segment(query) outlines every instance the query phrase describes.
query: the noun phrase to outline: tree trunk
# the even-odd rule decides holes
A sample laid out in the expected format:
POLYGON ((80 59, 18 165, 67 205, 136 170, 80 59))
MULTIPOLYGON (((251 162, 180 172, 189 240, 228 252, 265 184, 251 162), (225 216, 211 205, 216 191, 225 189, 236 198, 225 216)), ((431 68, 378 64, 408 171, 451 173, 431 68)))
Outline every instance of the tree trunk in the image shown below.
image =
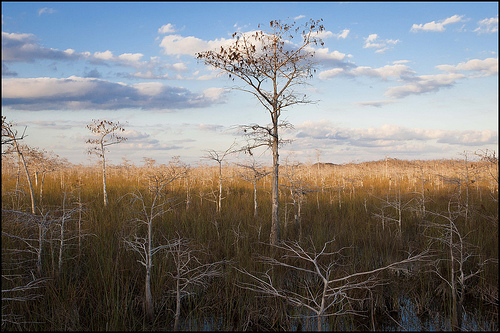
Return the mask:
POLYGON ((65 218, 66 219, 65 213, 66 191, 66 187, 64 190, 63 203, 62 210, 62 214, 60 230, 60 246, 59 251, 58 270, 58 274, 61 274, 63 257, 64 237, 65 218))
POLYGON ((222 194, 222 168, 221 163, 222 165, 222 159, 221 162, 219 164, 219 189, 218 202, 217 211, 220 212, 221 212, 221 208, 222 194))
POLYGON ((153 300, 151 289, 151 280, 152 258, 152 218, 148 222, 148 243, 146 269, 145 293, 145 298, 146 314, 149 320, 152 320, 154 315, 153 300))
POLYGON ((14 141, 17 152, 21 159, 24 167, 27 178, 28 184, 30 189, 31 205, 32 214, 36 214, 36 206, 33 188, 28 169, 23 155, 19 149, 19 148, 16 141, 14 141))
POLYGON ((104 149, 101 142, 102 163, 103 179, 103 202, 105 207, 107 206, 108 202, 106 186, 106 181, 105 162, 104 149))
POLYGON ((42 268, 42 256, 43 244, 45 227, 40 223, 38 226, 39 230, 39 237, 38 242, 39 240, 37 255, 37 260, 36 264, 37 268, 37 273, 38 271, 39 276, 41 276, 43 271, 42 268))
POLYGON ((257 179, 255 179, 254 182, 254 218, 257 218, 258 216, 258 211, 257 194, 257 179))
POLYGON ((81 190, 79 187, 78 198, 79 213, 78 226, 78 251, 81 256, 81 230, 82 212, 81 194, 81 190))
POLYGON ((273 155, 273 162, 272 197, 272 223, 270 237, 270 245, 277 245, 280 240, 279 215, 279 178, 279 166, 278 143, 278 136, 277 119, 274 123, 273 134, 273 143, 272 147, 273 155))
POLYGON ((152 298, 151 287, 151 275, 150 277, 151 271, 149 267, 148 268, 146 273, 145 294, 145 309, 146 315, 149 320, 152 320, 154 316, 153 302, 152 298))
MULTIPOLYGON (((176 282, 176 305, 175 318, 173 331, 179 331, 180 321, 181 299, 180 290, 180 278, 179 273, 180 267, 178 267, 178 274, 176 282)), ((178 266, 179 264, 180 266, 180 260, 179 262, 178 266)))
POLYGON ((39 205, 42 206, 43 192, 43 188, 45 176, 45 172, 42 173, 42 178, 40 188, 40 200, 39 205))
POLYGON ((450 237, 449 241, 450 251, 450 275, 452 303, 452 330, 454 331, 461 330, 458 324, 457 297, 457 290, 455 276, 455 268, 453 248, 453 226, 450 220, 450 237))
POLYGON ((186 176, 186 211, 190 210, 189 209, 191 199, 190 198, 190 186, 188 178, 186 176))

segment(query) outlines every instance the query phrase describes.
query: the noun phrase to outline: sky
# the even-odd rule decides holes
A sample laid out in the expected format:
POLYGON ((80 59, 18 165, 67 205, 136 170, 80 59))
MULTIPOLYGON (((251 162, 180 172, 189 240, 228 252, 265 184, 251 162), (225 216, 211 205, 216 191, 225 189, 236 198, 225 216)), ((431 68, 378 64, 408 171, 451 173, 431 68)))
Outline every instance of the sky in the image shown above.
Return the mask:
MULTIPOLYGON (((234 143, 240 147, 246 143, 237 126, 252 124, 267 125, 272 121, 268 112, 251 94, 234 88, 244 88, 244 82, 232 81, 196 59, 195 54, 230 44, 234 32, 244 33, 262 29, 274 20, 301 25, 311 19, 322 19, 325 30, 320 36, 325 44, 312 47, 317 72, 298 92, 306 94, 315 103, 296 105, 282 111, 281 118, 295 127, 282 132, 283 138, 293 141, 281 148, 280 161, 345 163, 381 160, 386 157, 411 160, 422 159, 460 158, 462 153, 489 149, 498 152, 498 2, 214 2, 2 2, 2 113, 21 132, 26 128, 25 144, 53 152, 75 164, 89 164, 97 160, 87 153, 92 133, 85 127, 95 119, 114 121, 123 125, 127 141, 111 146, 106 156, 110 163, 119 164, 125 160, 141 166, 146 156, 164 164, 176 155, 188 164, 206 163, 208 150, 225 151, 234 143)), ((270 150, 261 150, 253 155, 265 163, 271 164, 270 150)), ((237 161, 249 157, 232 155, 230 159, 237 161)))

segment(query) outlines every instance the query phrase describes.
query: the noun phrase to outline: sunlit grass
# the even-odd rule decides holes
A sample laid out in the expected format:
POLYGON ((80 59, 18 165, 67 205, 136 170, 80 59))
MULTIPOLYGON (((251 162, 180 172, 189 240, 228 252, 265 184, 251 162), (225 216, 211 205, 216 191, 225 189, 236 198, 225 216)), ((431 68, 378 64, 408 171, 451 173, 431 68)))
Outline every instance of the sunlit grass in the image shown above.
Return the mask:
MULTIPOLYGON (((156 318, 151 323, 144 318, 143 305, 145 275, 136 255, 124 246, 122 240, 134 232, 143 233, 143 229, 134 222, 132 209, 123 196, 136 190, 147 192, 148 181, 142 168, 110 169, 107 182, 109 205, 105 208, 102 203, 102 181, 98 169, 72 167, 49 174, 45 178, 41 208, 45 212, 61 206, 64 190, 71 194, 72 204, 76 203, 79 193, 85 208, 82 217, 82 228, 86 233, 80 253, 76 237, 68 241, 62 273, 57 274, 58 241, 44 243, 44 276, 49 278, 40 291, 42 297, 26 302, 1 302, 7 311, 24 316, 20 325, 5 323, 2 328, 33 330, 172 330, 175 303, 171 292, 175 286, 167 273, 174 270, 171 258, 165 252, 156 256, 151 276, 156 318)), ((253 188, 251 184, 235 176, 224 182, 222 207, 219 213, 210 191, 217 191, 217 174, 206 169, 191 169, 190 206, 186 208, 186 188, 184 180, 177 180, 167 187, 164 195, 172 200, 168 211, 154 221, 154 242, 158 244, 178 236, 192 240, 207 251, 203 261, 231 260, 225 268, 225 277, 214 279, 206 290, 199 290, 183 302, 182 320, 192 323, 212 320, 224 330, 259 329, 290 329, 298 325, 288 315, 300 312, 279 300, 268 298, 237 287, 236 282, 246 279, 234 267, 252 272, 262 272, 269 268, 257 260, 259 255, 270 255, 269 240, 271 207, 269 183, 261 179, 258 194, 259 215, 255 219, 253 213, 253 188)), ((304 245, 312 241, 317 249, 333 238, 336 251, 344 247, 344 266, 339 267, 338 274, 374 269, 407 256, 409 251, 423 251, 430 245, 429 236, 436 236, 436 232, 422 228, 422 220, 436 218, 417 215, 417 201, 402 213, 402 230, 399 236, 397 223, 382 223, 375 215, 381 207, 381 198, 394 198, 399 184, 405 198, 418 198, 419 174, 406 161, 390 160, 386 171, 384 161, 319 169, 305 166, 297 173, 316 190, 307 195, 301 210, 301 241, 304 245)), ((478 256, 498 260, 498 186, 484 173, 469 188, 469 219, 458 218, 457 223, 478 256)), ((431 274, 421 271, 410 277, 387 276, 391 284, 374 290, 373 298, 378 316, 385 316, 385 309, 395 308, 400 296, 406 295, 448 316, 449 296, 439 288, 441 282, 431 274)), ((451 199, 464 203, 464 190, 442 182, 438 175, 454 176, 463 170, 460 161, 419 161, 425 168, 426 211, 446 212, 451 199)), ((498 313, 488 308, 487 290, 494 294, 493 286, 498 286, 498 261, 492 261, 474 282, 467 306, 481 308, 485 320, 498 319, 498 313)), ((2 175, 2 209, 28 212, 30 206, 25 179, 20 177, 18 188, 24 192, 14 193, 16 178, 6 170, 2 175)), ((31 259, 29 254, 10 255, 7 249, 23 249, 23 243, 2 235, 2 274, 18 274, 28 278, 35 269, 33 262, 27 262, 11 271, 6 270, 15 258, 31 259)), ((299 226, 295 225, 291 201, 284 182, 280 199, 280 226, 283 240, 299 240, 299 226)), ((37 235, 35 226, 22 226, 2 212, 2 231, 22 237, 37 235)), ((330 328, 337 329, 356 323, 360 329, 371 328, 370 319, 332 318, 327 321, 330 328)), ((446 259, 446 248, 437 244, 433 250, 446 259)), ((68 223, 69 234, 75 236, 77 226, 74 220, 68 223)), ((48 239, 57 237, 58 227, 54 225, 47 234, 48 239)), ((236 175, 232 166, 222 170, 227 174, 236 175)), ((273 273, 285 277, 287 272, 282 269, 273 273)), ((3 278, 2 288, 13 284, 3 278)), ((387 209, 385 213, 393 217, 396 211, 387 209)), ((39 194, 39 184, 34 191, 39 194)))

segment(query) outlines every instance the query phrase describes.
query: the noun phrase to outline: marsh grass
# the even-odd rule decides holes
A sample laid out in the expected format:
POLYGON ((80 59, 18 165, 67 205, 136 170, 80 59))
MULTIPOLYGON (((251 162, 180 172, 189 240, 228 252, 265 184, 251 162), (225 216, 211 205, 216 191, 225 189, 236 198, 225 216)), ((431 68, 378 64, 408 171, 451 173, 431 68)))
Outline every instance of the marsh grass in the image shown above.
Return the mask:
MULTIPOLYGON (((2 330, 172 330, 174 318, 175 299, 172 295, 174 283, 167 273, 174 270, 173 261, 166 252, 155 257, 151 278, 156 317, 149 322, 144 315, 144 272, 135 255, 125 247, 120 240, 141 228, 131 222, 132 210, 121 197, 138 189, 146 190, 147 185, 141 167, 110 168, 107 176, 108 206, 102 206, 102 186, 97 169, 74 166, 47 175, 44 184, 44 197, 41 209, 48 210, 61 206, 64 185, 72 191, 74 204, 78 183, 82 203, 86 206, 82 219, 82 229, 91 235, 84 238, 80 253, 77 239, 71 238, 65 247, 63 270, 57 275, 58 229, 54 226, 44 247, 43 264, 48 281, 43 284, 40 298, 21 302, 1 300, 3 310, 22 316, 17 325, 2 320, 2 330)), ((224 268, 224 276, 212 280, 206 289, 198 290, 182 302, 182 329, 207 330, 313 330, 317 324, 304 317, 308 314, 278 299, 266 297, 238 287, 236 283, 247 279, 234 268, 263 273, 270 268, 258 260, 258 256, 273 256, 267 243, 269 238, 271 209, 269 181, 260 180, 257 196, 259 211, 257 219, 253 214, 253 185, 237 177, 237 167, 231 166, 223 171, 227 178, 220 213, 215 203, 198 195, 216 190, 217 174, 209 168, 191 169, 191 200, 188 210, 185 205, 186 189, 184 180, 179 179, 168 186, 164 194, 173 200, 168 211, 154 222, 154 241, 161 242, 180 236, 193 241, 207 250, 200 260, 204 262, 231 260, 224 268)), ((319 179, 323 180, 317 191, 307 194, 302 209, 302 242, 312 241, 317 249, 333 238, 335 250, 345 248, 338 275, 373 269, 404 258, 411 252, 423 251, 430 246, 429 237, 437 235, 437 231, 421 226, 424 218, 439 222, 437 218, 419 214, 417 201, 402 213, 402 229, 400 234, 396 223, 383 225, 375 216, 381 204, 377 198, 389 198, 395 195, 397 178, 403 194, 409 197, 417 197, 421 174, 415 171, 414 164, 422 165, 425 177, 426 211, 445 212, 451 200, 463 202, 463 196, 457 199, 457 188, 440 180, 440 175, 457 175, 462 171, 463 161, 409 161, 391 160, 338 166, 298 166, 298 174, 313 184, 319 179)), ((401 329, 393 320, 404 324, 402 299, 410 299, 414 315, 425 316, 439 314, 440 318, 449 318, 451 306, 449 293, 438 279, 421 267, 407 275, 386 272, 381 276, 387 283, 374 289, 371 295, 360 293, 367 301, 350 306, 365 313, 366 317, 348 316, 326 318, 324 328, 341 330, 383 328, 401 329)), ((480 327, 497 328, 498 311, 498 188, 484 173, 469 190, 470 214, 467 221, 460 216, 456 223, 480 257, 493 259, 474 280, 465 304, 467 315, 480 327)), ((20 193, 14 193, 16 180, 11 168, 2 168, 2 231, 22 237, 33 237, 36 233, 36 227, 13 221, 3 210, 29 211, 30 204, 24 179, 20 177, 20 193)), ((2 234, 2 275, 14 274, 28 278, 36 269, 31 260, 19 265, 14 261, 34 259, 29 253, 12 254, 9 249, 25 249, 23 243, 2 234)), ((281 226, 284 240, 298 240, 299 230, 291 217, 284 226, 285 205, 292 213, 293 207, 284 204, 289 198, 282 193, 280 206, 281 226)), ((272 271, 283 288, 295 288, 297 276, 291 276, 287 269, 280 268, 272 271)), ((446 259, 446 247, 432 243, 433 253, 446 259)), ((77 224, 71 221, 67 227, 71 235, 75 235, 77 224)), ((3 278, 2 290, 16 284, 3 278)), ((447 274, 448 267, 443 262, 442 273, 447 274)), ((483 167, 480 162, 475 162, 478 169, 483 167)), ((444 324, 440 329, 450 329, 444 324)), ((396 214, 388 209, 387 214, 396 214)))

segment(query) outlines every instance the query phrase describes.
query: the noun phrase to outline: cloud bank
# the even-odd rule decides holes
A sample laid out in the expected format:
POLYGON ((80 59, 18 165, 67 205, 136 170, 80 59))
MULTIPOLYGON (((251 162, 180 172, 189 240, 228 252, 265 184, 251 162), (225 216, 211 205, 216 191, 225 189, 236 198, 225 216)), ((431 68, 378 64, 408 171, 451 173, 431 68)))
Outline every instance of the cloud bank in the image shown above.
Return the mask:
POLYGON ((194 93, 185 88, 168 86, 157 82, 148 82, 129 85, 129 84, 112 82, 100 79, 71 76, 67 78, 60 79, 43 77, 39 78, 10 78, 2 80, 2 105, 13 109, 32 110, 56 110, 107 109, 112 110, 128 108, 155 109, 159 110, 182 109, 201 107, 207 107, 223 100, 224 91, 208 88, 205 93, 194 93))
POLYGON ((487 144, 498 144, 498 132, 490 130, 449 130, 409 128, 401 126, 386 124, 376 128, 343 128, 335 125, 331 122, 327 120, 322 120, 317 122, 309 121, 300 124, 295 127, 298 131, 296 135, 296 139, 320 141, 332 145, 346 145, 356 147, 393 147, 412 142, 419 142, 424 143, 428 142, 453 145, 474 146, 481 146, 487 144))

